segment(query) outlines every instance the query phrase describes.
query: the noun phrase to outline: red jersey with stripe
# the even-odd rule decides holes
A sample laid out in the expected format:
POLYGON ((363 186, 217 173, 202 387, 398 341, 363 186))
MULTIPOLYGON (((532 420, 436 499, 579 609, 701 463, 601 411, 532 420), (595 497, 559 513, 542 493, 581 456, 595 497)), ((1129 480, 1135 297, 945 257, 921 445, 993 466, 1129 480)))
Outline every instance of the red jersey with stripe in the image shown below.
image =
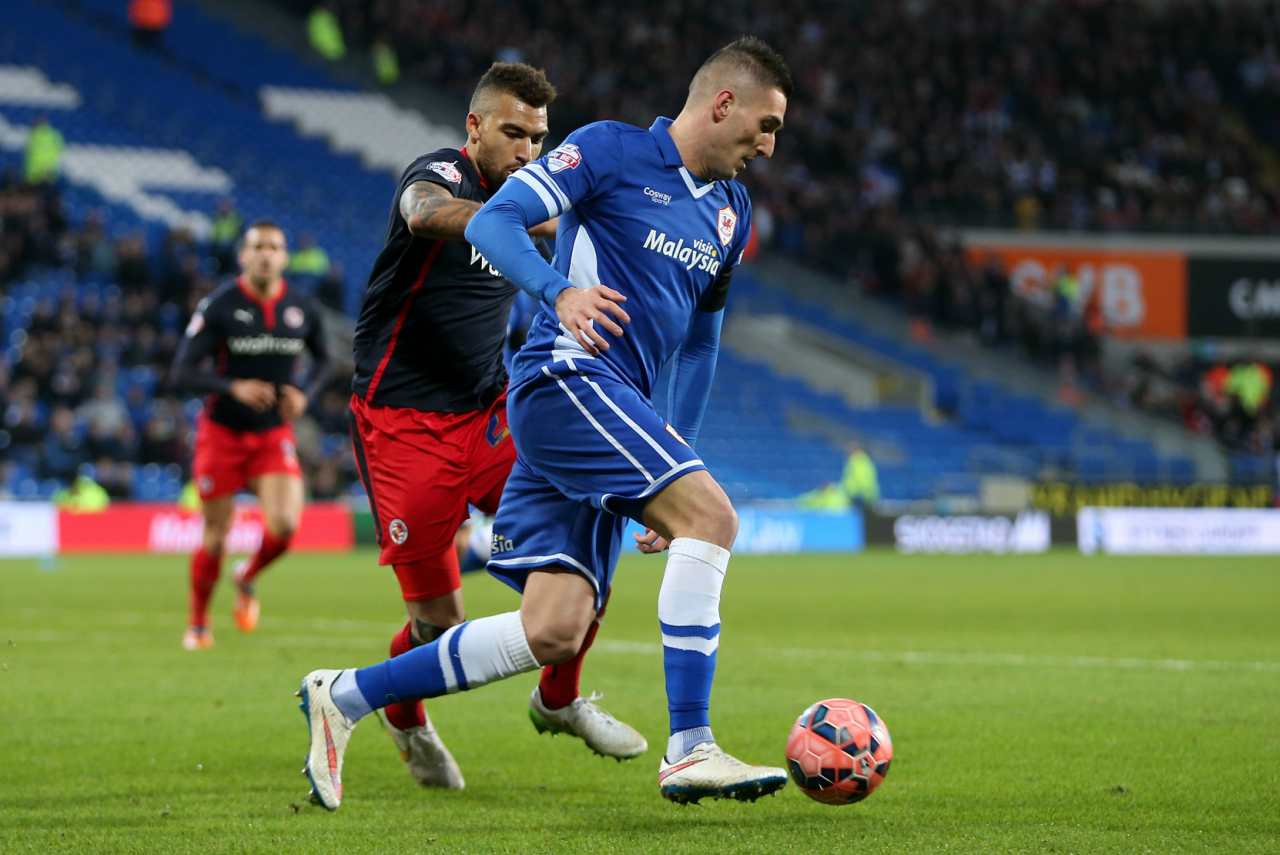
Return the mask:
POLYGON ((386 241, 372 269, 355 329, 353 393, 370 406, 407 408, 437 412, 465 412, 487 408, 504 390, 507 380, 502 354, 508 317, 517 290, 464 240, 423 239, 413 236, 399 210, 399 199, 407 187, 420 180, 443 186, 456 197, 483 203, 491 195, 488 186, 466 153, 457 149, 442 149, 418 158, 404 171, 392 202, 386 241))

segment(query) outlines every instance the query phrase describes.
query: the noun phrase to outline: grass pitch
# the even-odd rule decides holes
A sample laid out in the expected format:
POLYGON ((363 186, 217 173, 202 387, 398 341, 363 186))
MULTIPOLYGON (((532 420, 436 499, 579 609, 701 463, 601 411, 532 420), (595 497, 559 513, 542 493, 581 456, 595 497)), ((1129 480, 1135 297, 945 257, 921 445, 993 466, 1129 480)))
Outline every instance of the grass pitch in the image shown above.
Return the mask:
MULTIPOLYGON (((153 557, 70 558, 47 570, 32 561, 0 561, 0 852, 692 852, 1243 852, 1280 850, 1280 561, 1254 558, 1113 559, 1062 553, 1033 557, 927 557, 872 553, 857 556, 735 557, 727 582, 713 720, 722 745, 750 761, 778 763, 793 717, 816 698, 848 695, 874 706, 892 730, 896 756, 886 784, 867 802, 837 809, 812 803, 790 786, 774 799, 679 808, 658 797, 655 773, 666 730, 655 608, 662 559, 625 558, 600 639, 587 664, 583 687, 606 692, 605 706, 649 736, 650 753, 624 765, 596 757, 574 740, 536 736, 525 715, 533 674, 433 703, 428 707, 468 778, 463 793, 426 792, 414 786, 375 720, 362 722, 347 753, 344 806, 335 815, 307 805, 301 768, 307 730, 291 693, 306 670, 379 661, 402 619, 394 579, 369 554, 288 557, 261 579, 264 618, 257 634, 242 637, 233 630, 226 576, 214 603, 216 648, 197 654, 179 649, 185 613, 186 559, 153 557)), ((513 592, 480 574, 464 583, 473 615, 514 608, 513 592)))

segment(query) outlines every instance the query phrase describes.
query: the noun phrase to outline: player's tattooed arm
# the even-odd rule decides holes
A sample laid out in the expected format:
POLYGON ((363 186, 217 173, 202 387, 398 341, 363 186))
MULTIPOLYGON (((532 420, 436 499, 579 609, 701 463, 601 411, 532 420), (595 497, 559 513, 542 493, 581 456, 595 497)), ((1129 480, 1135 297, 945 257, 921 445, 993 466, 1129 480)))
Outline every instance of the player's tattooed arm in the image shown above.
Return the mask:
POLYGON ((426 181, 416 181, 409 185, 401 195, 399 203, 400 212, 413 236, 430 239, 463 240, 465 228, 480 207, 478 202, 457 198, 442 186, 426 181))

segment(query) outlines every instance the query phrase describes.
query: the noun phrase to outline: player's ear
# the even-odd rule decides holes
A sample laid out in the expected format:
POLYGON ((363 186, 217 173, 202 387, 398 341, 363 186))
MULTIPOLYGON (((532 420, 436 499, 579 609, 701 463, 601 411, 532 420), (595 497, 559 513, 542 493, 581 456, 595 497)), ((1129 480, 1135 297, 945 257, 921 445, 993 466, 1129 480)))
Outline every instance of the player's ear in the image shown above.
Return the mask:
POLYGON ((478 141, 480 136, 480 129, 483 119, 480 114, 473 112, 469 112, 466 118, 466 128, 468 136, 468 140, 472 142, 478 141))
POLYGON ((716 95, 713 104, 713 121, 718 123, 727 119, 733 108, 736 102, 735 94, 732 90, 726 89, 722 89, 716 95))

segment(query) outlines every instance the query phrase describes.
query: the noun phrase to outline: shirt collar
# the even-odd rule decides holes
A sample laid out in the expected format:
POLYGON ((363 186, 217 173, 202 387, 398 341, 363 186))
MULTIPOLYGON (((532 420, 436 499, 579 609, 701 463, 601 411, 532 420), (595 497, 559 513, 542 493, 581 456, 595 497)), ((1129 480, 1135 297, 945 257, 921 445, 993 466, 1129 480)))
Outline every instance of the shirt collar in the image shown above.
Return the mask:
POLYGON ((670 135, 669 129, 673 120, 667 117, 659 116, 648 129, 655 139, 663 156, 664 164, 671 167, 678 167, 683 166, 683 162, 676 146, 670 135))

